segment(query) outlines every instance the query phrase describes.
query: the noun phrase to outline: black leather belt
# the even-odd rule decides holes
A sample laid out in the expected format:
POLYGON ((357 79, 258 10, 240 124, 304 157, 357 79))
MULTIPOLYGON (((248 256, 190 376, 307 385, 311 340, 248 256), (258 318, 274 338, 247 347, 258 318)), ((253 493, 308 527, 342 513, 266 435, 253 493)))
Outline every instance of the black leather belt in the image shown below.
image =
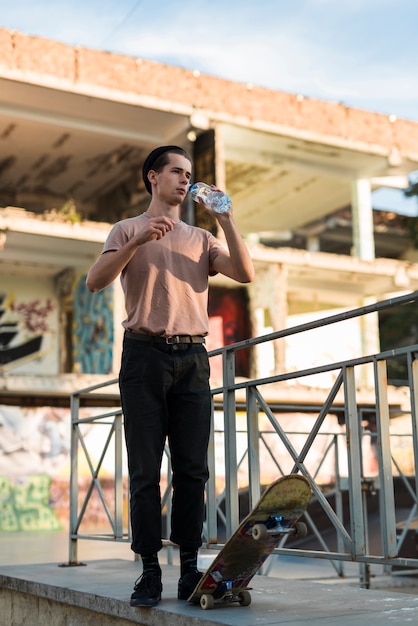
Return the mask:
POLYGON ((166 337, 129 331, 125 331, 125 336, 130 339, 134 339, 139 341, 153 343, 162 343, 170 345, 181 344, 201 344, 205 343, 205 337, 200 335, 196 336, 184 335, 175 335, 170 337, 166 337))

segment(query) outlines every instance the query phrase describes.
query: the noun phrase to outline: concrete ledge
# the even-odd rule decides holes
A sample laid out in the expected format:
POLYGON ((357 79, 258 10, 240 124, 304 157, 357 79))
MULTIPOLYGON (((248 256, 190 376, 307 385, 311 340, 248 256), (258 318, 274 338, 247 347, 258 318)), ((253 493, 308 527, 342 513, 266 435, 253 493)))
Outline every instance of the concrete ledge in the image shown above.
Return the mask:
POLYGON ((97 610, 88 610, 80 607, 58 602, 22 592, 2 588, 0 603, 1 617, 1 624, 13 626, 28 625, 39 626, 43 625, 54 626, 70 625, 97 626, 100 622, 100 626, 130 626, 134 623, 143 624, 143 623, 113 616, 99 614, 97 610))
POLYGON ((251 607, 232 605, 207 611, 176 599, 178 566, 163 566, 163 599, 159 606, 151 609, 129 607, 129 598, 140 568, 137 563, 120 559, 88 562, 86 567, 59 567, 55 564, 0 566, 0 623, 9 626, 97 626, 126 626, 136 624, 143 626, 242 626, 290 624, 294 626, 336 626, 365 624, 372 626, 397 623, 397 625, 418 623, 418 596, 390 591, 363 590, 344 584, 331 584, 257 576, 254 580, 251 607))

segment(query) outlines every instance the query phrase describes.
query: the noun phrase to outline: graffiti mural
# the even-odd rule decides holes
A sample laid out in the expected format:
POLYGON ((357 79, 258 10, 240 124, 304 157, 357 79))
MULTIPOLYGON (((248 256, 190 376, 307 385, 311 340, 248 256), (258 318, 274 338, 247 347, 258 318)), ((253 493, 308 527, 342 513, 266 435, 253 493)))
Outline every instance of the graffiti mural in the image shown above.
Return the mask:
POLYGON ((17 366, 25 362, 39 358, 46 351, 43 347, 44 339, 50 330, 48 318, 55 308, 52 301, 49 297, 43 302, 38 299, 27 301, 17 301, 13 293, 7 294, 0 294, 0 372, 17 366))
MULTIPOLYGON (((0 532, 65 529, 69 526, 69 497, 71 418, 69 409, 46 406, 29 408, 0 405, 0 532)), ((100 463, 100 484, 108 506, 112 510, 114 495, 115 458, 113 446, 102 460, 102 452, 110 432, 111 424, 95 426, 89 422, 79 426, 94 469, 100 463)), ((107 515, 96 489, 93 489, 84 519, 85 528, 106 528, 108 523, 107 515)), ((84 453, 80 448, 78 461, 79 469, 79 493, 82 498, 87 493, 92 479, 91 469, 84 453)), ((81 417, 86 418, 103 411, 99 408, 81 408, 81 417)), ((124 479, 127 491, 127 469, 124 479)))
POLYGON ((58 530, 62 528, 60 521, 51 506, 50 495, 51 477, 41 474, 30 476, 26 481, 13 481, 10 477, 0 476, 0 532, 46 530, 58 530))
POLYGON ((66 471, 69 464, 70 442, 70 417, 68 409, 49 407, 26 408, 4 405, 0 405, 0 476, 5 475, 15 478, 26 477, 36 472, 53 476, 59 475, 66 471))
POLYGON ((44 530, 57 530, 64 527, 55 510, 51 486, 53 478, 67 471, 70 448, 70 441, 68 409, 57 409, 46 407, 31 409, 4 405, 0 405, 0 532, 44 530))
POLYGON ((79 373, 107 374, 112 372, 113 354, 113 286, 109 287, 97 293, 88 292, 85 282, 86 276, 82 276, 76 286, 73 296, 74 322, 73 337, 73 353, 74 369, 79 373))

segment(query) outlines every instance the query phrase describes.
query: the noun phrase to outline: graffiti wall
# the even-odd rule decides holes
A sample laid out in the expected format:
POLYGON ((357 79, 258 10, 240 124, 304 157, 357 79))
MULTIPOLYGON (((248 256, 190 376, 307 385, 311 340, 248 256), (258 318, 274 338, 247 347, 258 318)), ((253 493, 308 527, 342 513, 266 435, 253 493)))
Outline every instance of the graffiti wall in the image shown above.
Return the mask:
POLYGON ((9 372, 15 374, 48 375, 60 373, 60 351, 63 347, 63 342, 60 337, 65 338, 65 350, 72 352, 73 372, 78 373, 107 374, 112 372, 113 358, 113 288, 109 287, 101 292, 93 294, 88 291, 85 285, 85 275, 76 278, 71 290, 72 323, 69 329, 59 327, 61 303, 52 279, 44 279, 37 277, 35 282, 23 277, 2 277, 0 292, 0 373, 9 372))
MULTIPOLYGON (((53 530, 59 528, 69 528, 69 494, 71 422, 69 409, 46 407, 26 408, 0 405, 0 533, 21 530, 53 530)), ((111 426, 85 424, 81 427, 85 445, 90 455, 88 461, 80 445, 79 452, 79 493, 81 499, 88 489, 91 481, 90 462, 95 469, 98 465, 111 426)), ((114 451, 112 445, 102 461, 100 472, 100 483, 111 511, 114 492, 114 451)), ((105 529, 108 523, 105 511, 98 495, 94 490, 84 520, 84 528, 105 529)), ((102 409, 83 409, 81 417, 86 417, 99 413, 102 409)))
POLYGON ((0 405, 0 532, 23 530, 45 530, 61 528, 62 523, 54 508, 54 504, 53 487, 53 477, 58 480, 68 474, 69 453, 70 451, 68 410, 45 408, 29 409, 0 405))
POLYGON ((51 498, 51 479, 47 474, 31 475, 25 480, 14 480, 6 476, 0 476, 0 532, 44 530, 57 530, 63 527, 52 505, 51 498))
POLYGON ((54 294, 52 282, 48 280, 29 281, 24 278, 14 276, 12 277, 2 277, 2 284, 0 290, 0 373, 12 371, 21 374, 53 374, 57 372, 58 362, 58 352, 56 346, 56 340, 58 329, 58 323, 59 309, 57 300, 54 294))
POLYGON ((73 354, 74 370, 78 373, 108 374, 112 372, 113 358, 113 286, 96 293, 89 292, 85 283, 86 276, 82 276, 76 284, 73 295, 74 326, 73 333, 73 354))

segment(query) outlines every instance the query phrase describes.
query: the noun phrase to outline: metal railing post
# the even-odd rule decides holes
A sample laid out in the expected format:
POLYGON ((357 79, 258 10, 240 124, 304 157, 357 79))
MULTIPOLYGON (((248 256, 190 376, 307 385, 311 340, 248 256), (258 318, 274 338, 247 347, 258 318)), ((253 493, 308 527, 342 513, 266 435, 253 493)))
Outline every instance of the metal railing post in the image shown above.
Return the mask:
POLYGON ((260 460, 259 441, 259 428, 258 421, 259 415, 257 402, 251 386, 247 390, 246 402, 247 420, 248 461, 249 467, 249 508, 251 511, 261 496, 260 460))
MULTIPOLYGON (((343 512, 343 500, 341 482, 340 464, 338 444, 338 436, 335 434, 333 438, 335 454, 335 504, 337 517, 343 522, 344 517, 343 512)), ((344 542, 340 533, 337 533, 337 548, 339 552, 343 552, 344 548, 344 542)), ((340 562, 337 567, 337 571, 340 577, 344 577, 344 562, 340 562)))
POLYGON ((354 367, 345 367, 344 383, 345 393, 346 435, 348 455, 348 481, 350 505, 350 516, 351 532, 353 544, 352 546, 353 554, 357 556, 365 554, 365 545, 364 524, 362 500, 361 452, 359 421, 357 406, 354 367))
POLYGON ((375 375, 375 381, 377 416, 376 422, 377 428, 377 441, 380 481, 381 529, 382 527, 382 547, 384 555, 389 558, 395 557, 397 552, 396 537, 395 505, 391 455, 390 448, 389 409, 387 397, 387 384, 386 361, 379 361, 374 363, 375 375))
POLYGON ((208 544, 217 544, 217 513, 216 490, 216 478, 215 455, 215 440, 214 417, 214 413, 213 402, 212 405, 212 411, 211 426, 208 449, 208 459, 209 479, 206 486, 206 540, 208 544))
POLYGON ((235 381, 235 353, 231 350, 225 350, 223 353, 223 374, 224 396, 224 435, 225 439, 224 443, 225 451, 225 495, 226 517, 226 537, 230 537, 239 524, 239 503, 238 490, 236 432, 236 411, 235 390, 231 389, 235 381))
POLYGON ((78 434, 77 434, 80 403, 80 397, 76 394, 71 395, 71 424, 70 469, 70 494, 69 537, 69 565, 77 565, 78 550, 77 535, 78 505, 78 434))
POLYGON ((115 492, 114 496, 115 504, 115 538, 123 538, 123 483, 122 456, 123 436, 122 427, 123 417, 121 413, 120 413, 115 416, 115 439, 114 443, 115 457, 115 492))
POLYGON ((414 458, 415 486, 415 498, 418 503, 418 361, 416 358, 416 353, 408 353, 408 363, 409 383, 410 397, 412 426, 412 435, 414 458))

